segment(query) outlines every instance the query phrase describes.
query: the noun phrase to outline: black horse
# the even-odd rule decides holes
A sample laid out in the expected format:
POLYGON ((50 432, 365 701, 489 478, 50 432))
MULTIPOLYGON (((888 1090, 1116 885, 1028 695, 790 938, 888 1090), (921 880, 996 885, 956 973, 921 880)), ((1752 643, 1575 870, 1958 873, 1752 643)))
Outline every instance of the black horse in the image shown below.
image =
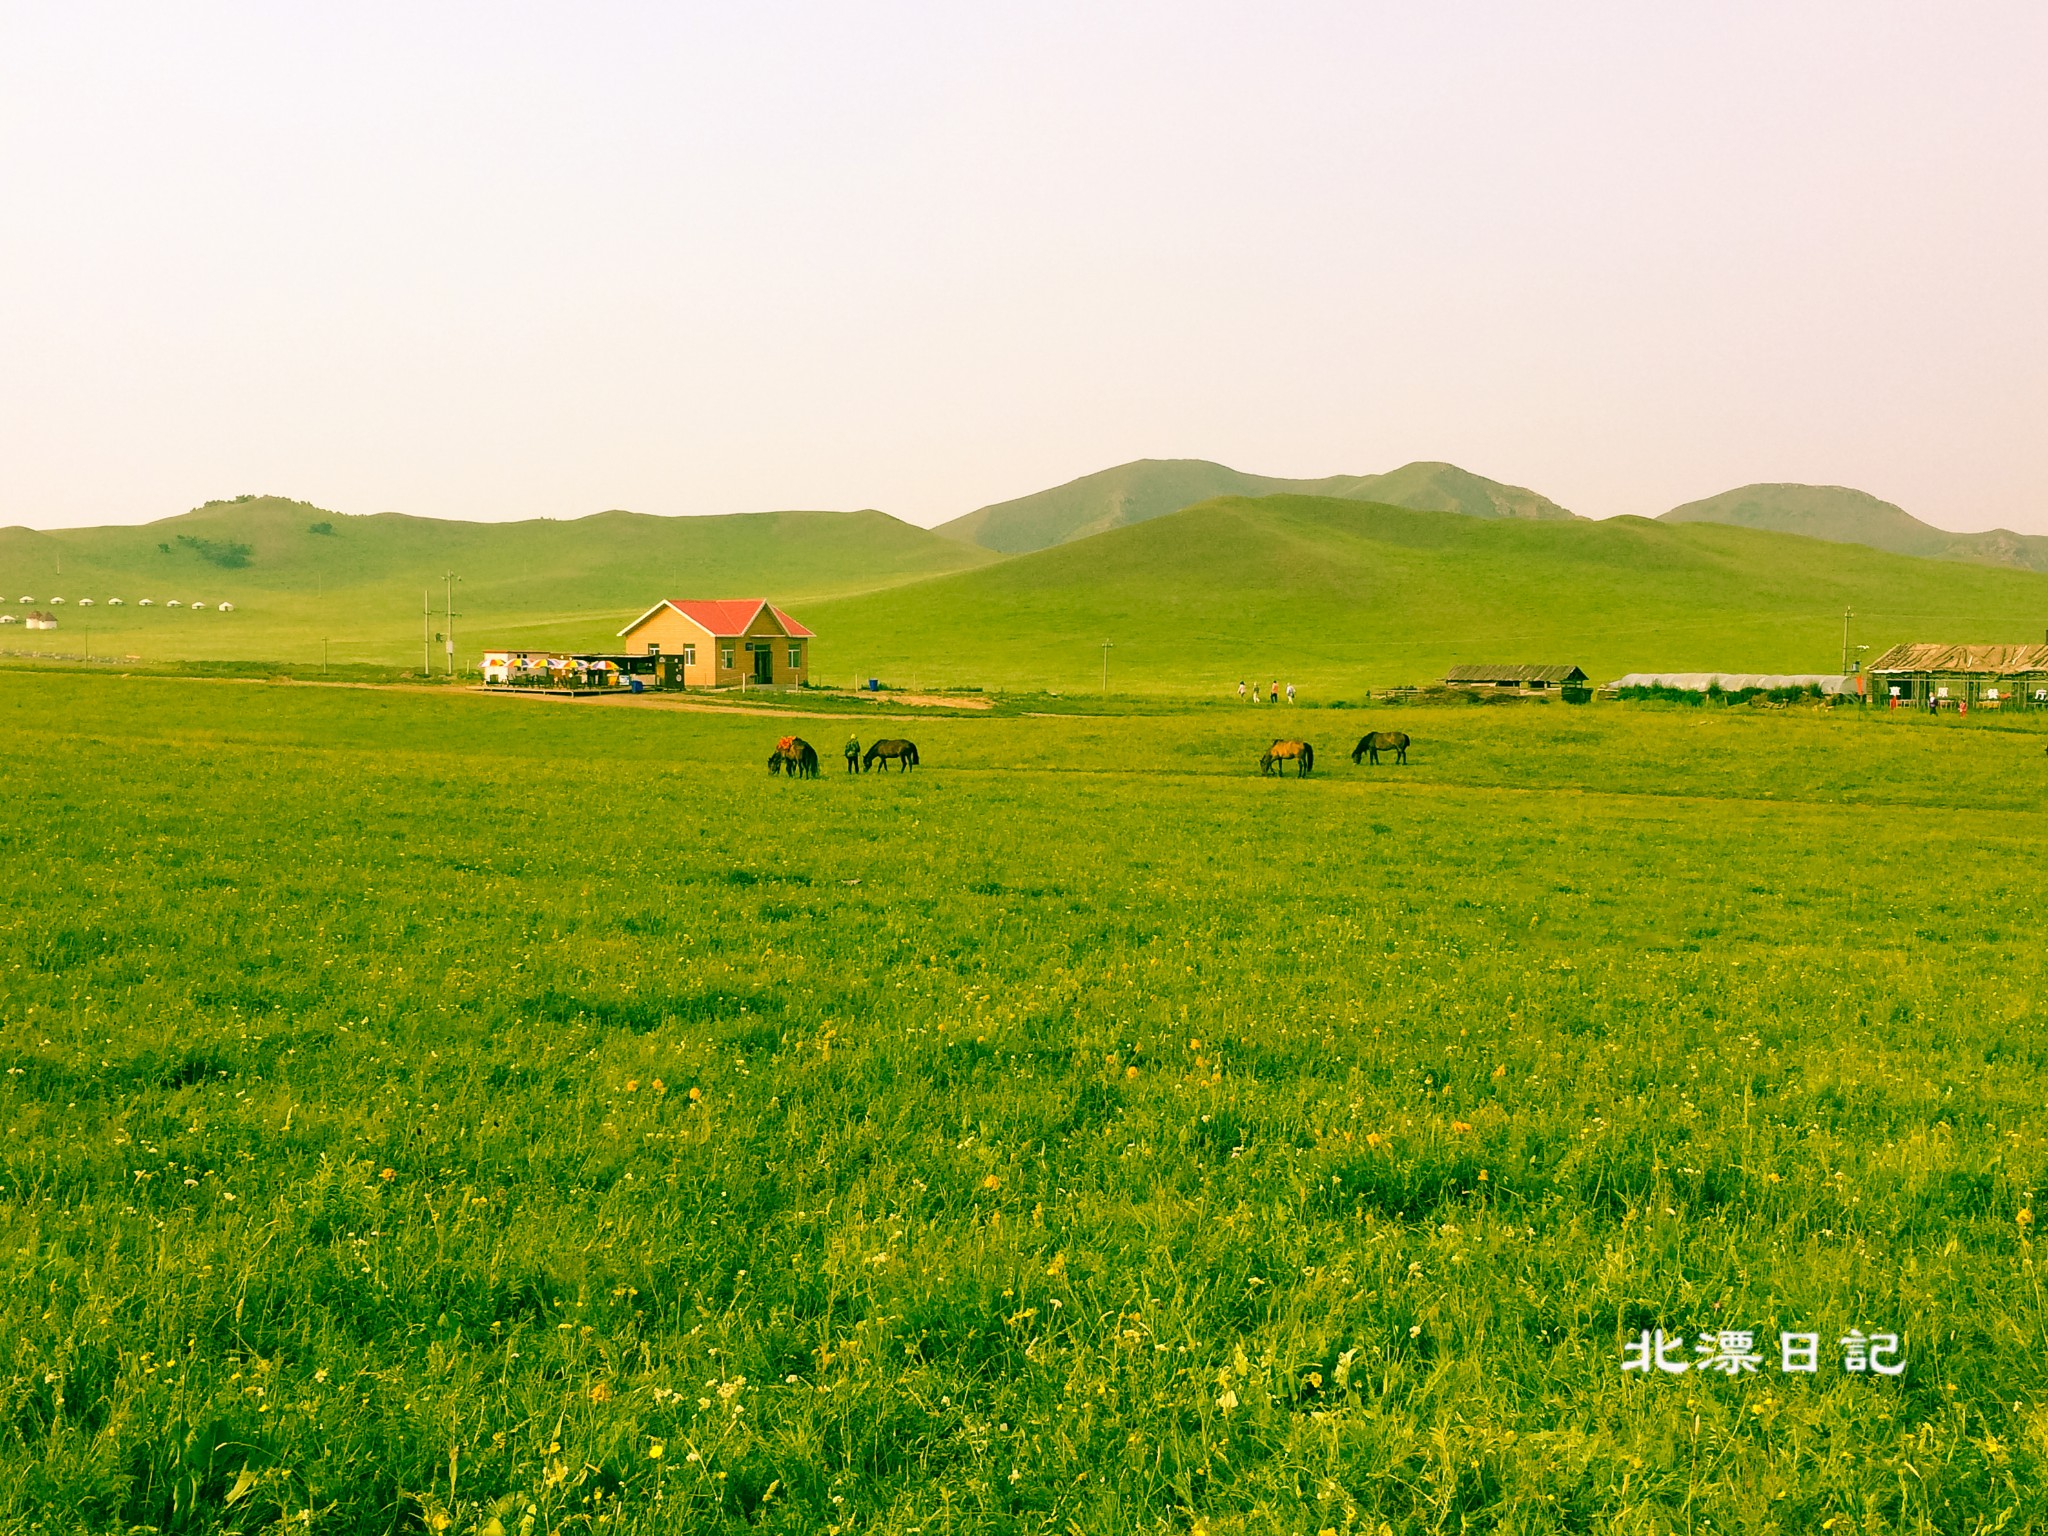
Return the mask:
POLYGON ((770 775, 781 772, 793 778, 816 778, 819 774, 819 761, 815 748, 801 738, 790 736, 781 739, 768 760, 770 775))
POLYGON ((889 760, 896 760, 901 771, 907 771, 919 764, 918 750, 914 743, 900 738, 877 741, 869 747, 862 760, 863 772, 872 769, 879 760, 885 771, 889 760))
POLYGON ((1364 757, 1373 765, 1378 765, 1380 751, 1393 751, 1397 763, 1405 765, 1407 751, 1412 741, 1407 733, 1398 731, 1390 732, 1373 731, 1361 738, 1351 754, 1352 761, 1356 764, 1364 757))

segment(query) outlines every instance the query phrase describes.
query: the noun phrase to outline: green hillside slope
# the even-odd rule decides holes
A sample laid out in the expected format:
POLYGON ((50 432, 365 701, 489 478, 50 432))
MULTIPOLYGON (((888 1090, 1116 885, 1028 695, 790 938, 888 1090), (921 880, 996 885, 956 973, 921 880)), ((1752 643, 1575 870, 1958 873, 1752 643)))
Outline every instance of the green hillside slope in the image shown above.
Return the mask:
POLYGON ((1855 608, 1854 641, 1880 647, 1902 639, 2037 640, 2048 620, 2048 576, 1926 561, 1762 531, 1631 518, 1602 521, 1489 520, 1323 497, 1215 500, 1161 519, 878 596, 816 604, 807 616, 821 632, 818 666, 832 676, 879 675, 893 681, 1085 690, 1100 686, 1101 642, 1109 639, 1112 685, 1124 691, 1226 691, 1241 678, 1293 681, 1322 698, 1437 677, 1454 661, 1570 662, 1602 681, 1632 670, 1827 671, 1839 666, 1843 609, 1855 608))
POLYGON ((1660 517, 1663 522, 1711 522, 1796 534, 1919 557, 2008 566, 2048 573, 2048 538, 2000 529, 1976 533, 1956 533, 1922 522, 1895 505, 1853 488, 1794 484, 1754 484, 1675 508, 1660 517))
MULTIPOLYGON (((217 503, 147 525, 40 532, 19 528, 0 529, 0 608, 20 614, 20 597, 64 597, 59 630, 36 639, 42 649, 72 649, 91 630, 95 651, 149 659, 305 659, 327 642, 335 659, 399 664, 418 660, 423 589, 430 589, 440 630, 444 572, 459 575, 457 635, 474 641, 584 647, 605 645, 622 622, 664 596, 771 596, 786 603, 860 592, 987 563, 995 556, 876 512, 789 511, 718 517, 655 517, 617 511, 571 520, 483 524, 385 514, 347 517, 291 500, 265 497, 217 503), (162 606, 171 598, 209 605, 204 613, 162 606), (223 599, 237 605, 232 615, 213 611, 223 599)), ((22 629, 0 629, 0 650, 27 643, 22 629)))
POLYGON ((1411 508, 1459 512, 1474 516, 1564 520, 1573 514, 1532 491, 1496 482, 1446 463, 1415 462, 1387 474, 1294 480, 1248 474, 1221 464, 1199 460, 1140 460, 1086 476, 1058 487, 980 509, 940 526, 936 531, 1002 553, 1026 553, 1163 516, 1213 497, 1294 494, 1376 501, 1411 508))

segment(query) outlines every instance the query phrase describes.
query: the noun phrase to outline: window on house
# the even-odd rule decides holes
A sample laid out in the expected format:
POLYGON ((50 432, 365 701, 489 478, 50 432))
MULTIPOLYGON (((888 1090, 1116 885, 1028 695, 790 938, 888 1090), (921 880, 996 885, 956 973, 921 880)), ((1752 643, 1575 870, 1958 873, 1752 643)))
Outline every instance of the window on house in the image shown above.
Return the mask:
POLYGON ((646 652, 649 656, 660 656, 660 646, 658 642, 652 641, 648 641, 645 646, 646 652))
POLYGON ((795 670, 800 668, 802 664, 801 645, 793 643, 788 646, 788 665, 790 669, 795 670))
POLYGON ((682 658, 685 666, 695 666, 695 644, 685 644, 682 649, 682 658))
POLYGON ((726 669, 731 669, 735 666, 734 657, 734 647, 730 645, 721 646, 721 666, 726 669))

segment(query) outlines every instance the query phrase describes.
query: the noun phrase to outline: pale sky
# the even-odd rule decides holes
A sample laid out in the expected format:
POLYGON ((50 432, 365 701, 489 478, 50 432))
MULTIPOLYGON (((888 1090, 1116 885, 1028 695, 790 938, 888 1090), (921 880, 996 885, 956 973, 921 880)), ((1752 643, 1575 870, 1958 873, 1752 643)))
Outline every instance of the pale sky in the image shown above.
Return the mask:
POLYGON ((50 526, 151 519, 244 491, 294 495, 335 510, 482 518, 874 506, 926 524, 1136 457, 1201 456, 1270 475, 1365 474, 1426 457, 1534 488, 1585 514, 1647 513, 1759 479, 1854 484, 1949 528, 2048 526, 2048 4, 2022 3, 1155 3, 378 4, 0 3, 0 522, 50 526))

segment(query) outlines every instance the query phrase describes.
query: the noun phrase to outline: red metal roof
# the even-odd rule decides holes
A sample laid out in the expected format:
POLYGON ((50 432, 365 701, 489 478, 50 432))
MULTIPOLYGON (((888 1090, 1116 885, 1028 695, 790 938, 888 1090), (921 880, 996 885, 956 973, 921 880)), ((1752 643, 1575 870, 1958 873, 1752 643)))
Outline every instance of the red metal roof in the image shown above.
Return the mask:
POLYGON ((635 628, 663 606, 671 607, 715 637, 741 636, 765 606, 791 638, 815 638, 814 633, 780 609, 762 599, 728 600, 687 600, 671 599, 659 604, 621 631, 622 635, 635 628))

